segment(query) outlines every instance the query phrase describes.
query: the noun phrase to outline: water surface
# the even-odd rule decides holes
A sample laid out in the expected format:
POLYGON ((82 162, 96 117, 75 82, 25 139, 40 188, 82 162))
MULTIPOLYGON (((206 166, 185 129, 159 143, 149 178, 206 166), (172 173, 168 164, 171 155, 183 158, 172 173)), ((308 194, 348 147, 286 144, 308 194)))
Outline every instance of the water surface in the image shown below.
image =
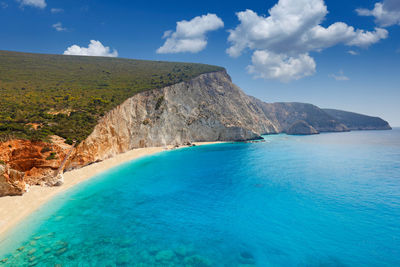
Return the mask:
POLYGON ((327 134, 312 136, 265 136, 267 142, 251 144, 222 144, 182 149, 145 158, 120 166, 90 180, 59 196, 19 225, 0 245, 0 260, 7 257, 6 266, 53 266, 58 263, 64 266, 290 266, 400 266, 400 129, 389 131, 375 131, 327 134))

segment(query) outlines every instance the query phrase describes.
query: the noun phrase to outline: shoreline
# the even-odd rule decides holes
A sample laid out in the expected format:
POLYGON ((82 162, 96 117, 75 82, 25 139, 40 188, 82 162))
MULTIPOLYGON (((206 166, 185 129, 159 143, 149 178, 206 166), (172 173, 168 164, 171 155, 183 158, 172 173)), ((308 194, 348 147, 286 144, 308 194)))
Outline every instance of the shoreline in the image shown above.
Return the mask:
MULTIPOLYGON (((79 169, 72 170, 64 173, 64 185, 57 187, 51 187, 31 186, 29 191, 21 196, 8 196, 0 198, 0 241, 3 240, 7 233, 19 223, 57 195, 99 174, 119 165, 147 156, 153 155, 161 152, 188 147, 189 146, 181 146, 175 149, 172 145, 165 147, 151 147, 134 149, 97 163, 92 164, 79 169)), ((197 146, 224 143, 222 142, 193 142, 197 146)))

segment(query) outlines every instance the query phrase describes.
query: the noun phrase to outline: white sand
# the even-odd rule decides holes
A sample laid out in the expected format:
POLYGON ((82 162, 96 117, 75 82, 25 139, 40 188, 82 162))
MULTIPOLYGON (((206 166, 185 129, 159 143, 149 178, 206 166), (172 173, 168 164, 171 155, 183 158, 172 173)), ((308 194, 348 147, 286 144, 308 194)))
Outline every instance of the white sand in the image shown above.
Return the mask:
MULTIPOLYGON (((48 187, 32 186, 29 191, 22 196, 2 197, 0 199, 0 237, 8 231, 27 216, 31 214, 56 195, 98 174, 123 163, 137 159, 141 157, 153 154, 167 150, 161 147, 153 147, 151 148, 145 148, 135 149, 98 163, 87 166, 83 168, 64 173, 64 184, 59 187, 48 187)), ((220 142, 200 142, 194 144, 199 145, 214 144, 220 142)), ((169 146, 167 149, 172 149, 169 146)))

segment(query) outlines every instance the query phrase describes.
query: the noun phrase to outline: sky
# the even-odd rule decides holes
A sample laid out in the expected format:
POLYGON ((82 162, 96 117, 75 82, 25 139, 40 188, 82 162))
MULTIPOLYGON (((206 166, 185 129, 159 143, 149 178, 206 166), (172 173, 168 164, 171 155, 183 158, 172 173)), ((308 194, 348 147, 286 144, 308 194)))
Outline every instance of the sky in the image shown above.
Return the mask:
POLYGON ((196 1, 162 1, 82 0, 78 1, 54 0, 0 0, 0 46, 0 50, 71 55, 104 56, 154 60, 196 62, 216 65, 225 67, 235 83, 248 94, 267 102, 308 102, 323 108, 336 108, 381 117, 389 121, 392 126, 400 126, 400 0, 302 0, 212 1, 208 0, 196 1))

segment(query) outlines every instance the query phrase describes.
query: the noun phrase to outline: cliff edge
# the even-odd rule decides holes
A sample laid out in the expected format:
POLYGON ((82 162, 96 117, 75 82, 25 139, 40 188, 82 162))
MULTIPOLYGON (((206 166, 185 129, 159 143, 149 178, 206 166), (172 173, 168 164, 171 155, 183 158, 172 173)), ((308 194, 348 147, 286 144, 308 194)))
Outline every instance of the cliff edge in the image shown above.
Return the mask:
POLYGON ((122 104, 104 116, 95 128, 92 134, 78 146, 68 165, 69 169, 86 165, 92 162, 100 161, 135 148, 185 144, 186 143, 206 141, 240 141, 261 138, 261 134, 278 133, 279 131, 252 98, 248 96, 239 88, 233 84, 228 74, 224 71, 203 74, 187 82, 183 82, 170 86, 140 93, 128 99, 122 104))

